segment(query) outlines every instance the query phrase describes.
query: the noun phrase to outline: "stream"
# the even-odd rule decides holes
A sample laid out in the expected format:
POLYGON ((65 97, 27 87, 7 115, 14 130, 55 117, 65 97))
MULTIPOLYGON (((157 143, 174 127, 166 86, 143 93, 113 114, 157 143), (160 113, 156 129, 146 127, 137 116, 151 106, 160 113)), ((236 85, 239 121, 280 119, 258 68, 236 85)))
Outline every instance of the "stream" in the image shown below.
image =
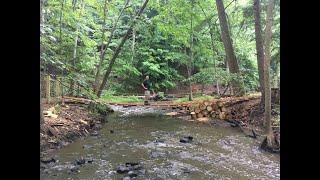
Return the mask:
POLYGON ((132 179, 231 179, 280 179, 280 158, 279 154, 271 154, 258 149, 261 141, 246 137, 240 130, 236 128, 216 126, 211 126, 207 124, 200 124, 162 115, 164 110, 156 110, 144 107, 134 107, 124 108, 120 106, 111 107, 116 111, 107 118, 108 122, 104 124, 98 136, 90 136, 83 139, 79 139, 73 143, 53 153, 53 155, 58 162, 43 165, 40 169, 40 178, 44 180, 63 179, 129 179, 128 172, 121 174, 117 172, 118 166, 129 162, 139 163, 140 169, 135 171, 136 175, 132 179), (183 143, 178 140, 185 136, 193 136, 192 142, 187 143, 183 143), (82 157, 87 161, 81 165, 77 165, 76 160, 82 157))

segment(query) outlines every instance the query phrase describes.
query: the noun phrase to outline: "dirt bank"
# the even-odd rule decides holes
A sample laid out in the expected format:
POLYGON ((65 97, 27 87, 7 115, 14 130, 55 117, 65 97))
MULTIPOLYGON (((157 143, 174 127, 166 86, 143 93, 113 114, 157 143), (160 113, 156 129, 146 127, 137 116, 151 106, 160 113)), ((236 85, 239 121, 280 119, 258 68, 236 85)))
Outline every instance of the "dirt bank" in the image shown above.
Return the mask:
POLYGON ((96 113, 88 108, 89 106, 85 104, 69 104, 65 106, 48 104, 44 104, 44 114, 47 114, 44 118, 44 122, 40 129, 40 150, 41 154, 46 153, 50 151, 58 149, 72 142, 77 138, 84 137, 90 135, 97 135, 98 131, 101 127, 102 123, 106 122, 106 114, 111 110, 106 108, 106 113, 96 113), (53 115, 50 114, 53 110, 53 115), (49 110, 49 116, 48 114, 49 110))

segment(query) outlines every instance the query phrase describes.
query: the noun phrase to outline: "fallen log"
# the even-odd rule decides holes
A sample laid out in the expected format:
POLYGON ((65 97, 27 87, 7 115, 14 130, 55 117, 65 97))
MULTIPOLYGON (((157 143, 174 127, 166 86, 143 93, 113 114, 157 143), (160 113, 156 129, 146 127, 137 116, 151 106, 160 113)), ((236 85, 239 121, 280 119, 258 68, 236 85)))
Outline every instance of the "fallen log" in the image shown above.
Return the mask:
POLYGON ((203 116, 203 114, 201 113, 197 113, 197 118, 202 118, 203 116))
POLYGON ((206 108, 207 111, 210 112, 213 110, 212 106, 208 105, 206 108))

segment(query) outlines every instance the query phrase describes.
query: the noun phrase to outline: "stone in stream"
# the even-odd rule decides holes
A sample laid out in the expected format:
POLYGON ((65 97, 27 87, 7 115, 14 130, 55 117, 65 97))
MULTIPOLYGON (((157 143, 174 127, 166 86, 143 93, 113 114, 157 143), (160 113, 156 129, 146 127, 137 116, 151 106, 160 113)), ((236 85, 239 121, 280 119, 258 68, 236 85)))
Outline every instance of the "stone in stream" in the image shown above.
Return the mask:
POLYGON ((53 163, 51 162, 55 163, 56 161, 57 160, 52 157, 43 157, 40 161, 43 163, 47 164, 48 163, 53 163))
POLYGON ((153 158, 157 158, 166 157, 166 153, 162 152, 151 152, 150 157, 153 158))
POLYGON ((72 172, 76 172, 76 173, 80 172, 79 167, 80 166, 74 166, 69 170, 72 172))
MULTIPOLYGON (((118 171, 116 172, 120 174, 129 173, 131 171, 132 171, 136 172, 134 173, 138 175, 139 174, 135 171, 143 169, 142 168, 142 166, 138 163, 127 162, 127 164, 126 162, 124 166, 123 164, 118 166, 116 171, 118 171)), ((132 176, 134 176, 133 174, 132 176)))
POLYGON ((138 175, 136 171, 129 171, 128 174, 130 178, 137 177, 138 175))
POLYGON ((128 176, 126 176, 121 180, 130 180, 132 179, 128 176))
POLYGON ((116 172, 120 174, 123 174, 129 172, 129 167, 128 167, 124 165, 119 165, 117 168, 116 172))
POLYGON ((83 145, 83 149, 88 149, 94 147, 91 145, 83 145))
POLYGON ((84 158, 80 158, 80 159, 75 160, 74 164, 77 165, 81 165, 86 163, 86 160, 84 158))
POLYGON ((184 172, 182 173, 191 173, 191 171, 190 170, 186 168, 185 168, 180 169, 184 172))
POLYGON ((91 136, 98 136, 100 134, 96 131, 95 131, 91 133, 91 136))
POLYGON ((181 144, 182 143, 191 143, 193 139, 193 137, 191 136, 187 136, 180 139, 181 144))
POLYGON ((93 158, 87 158, 86 161, 87 159, 87 163, 92 163, 93 162, 93 158))
MULTIPOLYGON (((164 143, 165 140, 161 139, 156 139, 155 142, 158 143, 164 143)), ((158 138, 159 138, 159 137, 158 136, 158 138)))

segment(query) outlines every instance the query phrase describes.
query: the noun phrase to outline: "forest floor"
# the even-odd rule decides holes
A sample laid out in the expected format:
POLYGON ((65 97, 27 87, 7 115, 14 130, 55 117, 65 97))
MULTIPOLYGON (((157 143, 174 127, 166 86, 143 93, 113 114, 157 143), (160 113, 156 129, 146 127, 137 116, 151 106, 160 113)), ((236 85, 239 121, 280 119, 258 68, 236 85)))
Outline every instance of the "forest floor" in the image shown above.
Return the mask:
MULTIPOLYGON (((72 142, 76 139, 90 135, 98 135, 98 131, 106 120, 106 116, 89 112, 87 105, 81 104, 68 104, 67 106, 63 106, 50 104, 43 104, 44 113, 48 110, 53 110, 55 115, 44 117, 44 123, 41 128, 40 137, 40 151, 43 153, 58 149, 72 142)), ((237 109, 240 118, 238 119, 242 124, 240 128, 245 134, 250 135, 253 127, 257 134, 263 134, 263 112, 256 111, 251 113, 253 110, 258 109, 260 99, 260 95, 252 95, 244 97, 228 97, 211 100, 214 101, 219 101, 226 102, 241 98, 247 100, 242 102, 234 104, 233 107, 237 109)), ((151 102, 149 107, 158 108, 164 108, 172 110, 171 115, 175 116, 184 120, 192 121, 190 115, 185 109, 179 108, 183 106, 185 107, 191 104, 201 103, 204 100, 200 98, 193 101, 182 102, 176 101, 163 101, 151 102)), ((276 113, 272 113, 272 117, 275 123, 275 132, 280 139, 280 131, 277 122, 279 122, 280 114, 276 113)), ((112 102, 108 104, 118 105, 126 107, 135 106, 143 106, 143 102, 121 103, 112 102)), ((217 124, 224 121, 218 121, 211 119, 209 123, 217 124)), ((278 106, 273 106, 273 112, 277 112, 278 106)))

